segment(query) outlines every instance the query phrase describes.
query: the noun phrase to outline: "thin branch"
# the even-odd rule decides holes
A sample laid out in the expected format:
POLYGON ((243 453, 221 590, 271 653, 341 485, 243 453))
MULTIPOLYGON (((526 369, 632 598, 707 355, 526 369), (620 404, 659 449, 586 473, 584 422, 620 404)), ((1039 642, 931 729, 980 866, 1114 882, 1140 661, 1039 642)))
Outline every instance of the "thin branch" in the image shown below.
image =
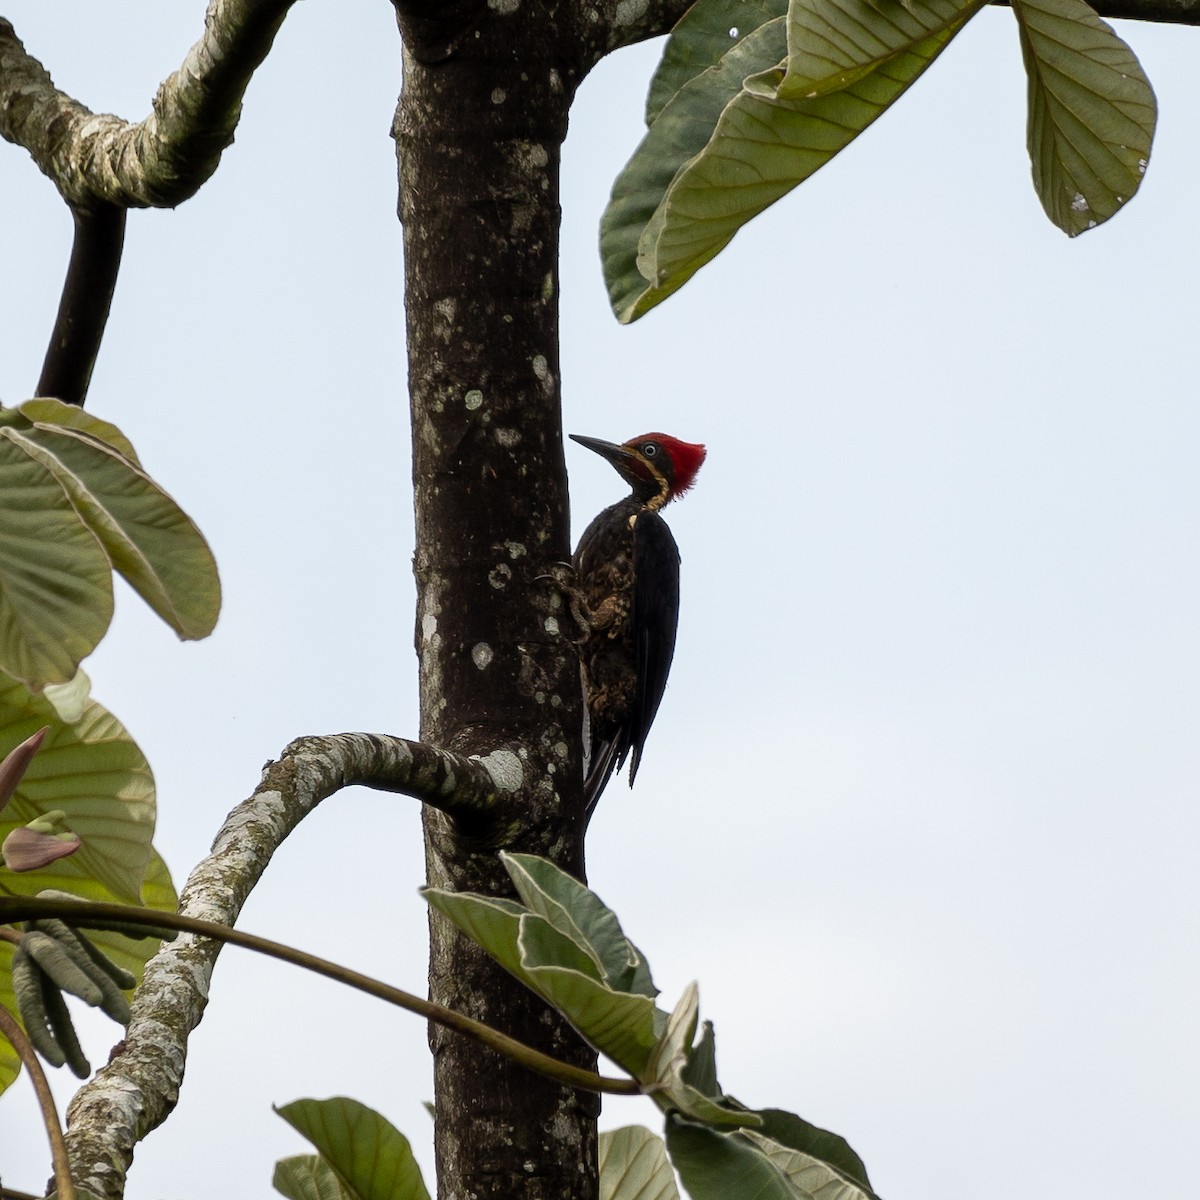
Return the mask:
MULTIPOLYGON (((514 800, 525 779, 517 755, 501 749, 483 758, 466 758, 406 739, 359 733, 300 739, 288 746, 279 762, 268 763, 256 792, 231 812, 215 840, 211 854, 195 867, 180 897, 181 914, 233 926, 244 903, 282 841, 321 800, 353 784, 410 794, 458 818, 483 819, 503 802, 514 800)), ((212 971, 222 943, 209 938, 180 938, 165 945, 150 962, 132 1002, 131 1021, 119 1051, 76 1095, 68 1108, 69 1130, 67 1139, 76 1179, 97 1197, 118 1199, 136 1144, 174 1109, 184 1072, 188 1038, 203 1016, 212 971)))
POLYGON ((11 1044, 28 1072, 38 1101, 51 1150, 56 1189, 59 1200, 75 1200, 76 1194, 70 1171, 66 1145, 61 1125, 47 1079, 37 1055, 24 1030, 4 1006, 0 1004, 0 1032, 11 1044))
POLYGON ((293 0, 210 0, 203 35, 191 49, 180 68, 159 87, 149 116, 136 125, 111 115, 98 115, 56 88, 43 65, 25 51, 10 22, 0 18, 0 136, 26 148, 70 205, 88 209, 99 202, 126 207, 173 207, 192 196, 214 172, 224 149, 230 144, 241 113, 242 96, 255 70, 262 63, 293 0))
POLYGON ((151 931, 170 930, 218 939, 312 971, 454 1030, 567 1087, 620 1095, 640 1095, 643 1089, 636 1079, 603 1076, 549 1056, 479 1021, 351 969, 293 947, 209 921, 122 904, 29 897, 0 897, 0 920, 15 921, 57 917, 71 927, 100 928, 139 926, 151 931))
POLYGON ((112 205, 100 205, 92 209, 73 208, 74 240, 59 308, 35 395, 55 397, 67 403, 83 405, 107 321, 121 260, 127 209, 112 205))

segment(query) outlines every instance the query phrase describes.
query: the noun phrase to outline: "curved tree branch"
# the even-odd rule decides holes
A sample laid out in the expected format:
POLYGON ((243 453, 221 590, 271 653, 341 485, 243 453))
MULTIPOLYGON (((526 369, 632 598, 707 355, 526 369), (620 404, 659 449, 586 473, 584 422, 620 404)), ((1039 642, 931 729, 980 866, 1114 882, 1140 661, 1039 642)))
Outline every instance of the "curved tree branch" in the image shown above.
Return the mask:
POLYGON ((275 35, 294 0, 210 0, 203 35, 191 49, 180 68, 159 87, 149 116, 135 124, 110 115, 97 115, 55 87, 46 69, 24 49, 10 22, 0 18, 0 136, 25 148, 70 205, 87 208, 101 202, 126 207, 173 207, 191 197, 214 172, 224 149, 232 142, 245 88, 270 49, 275 35))
MULTIPOLYGON (((501 749, 483 757, 466 758, 406 739, 359 733, 300 739, 290 744, 279 761, 268 764, 254 793, 230 813, 215 840, 210 855, 197 865, 180 895, 181 914, 232 926, 279 844, 319 802, 343 788, 356 784, 409 794, 457 818, 480 818, 516 797, 525 778, 517 755, 501 749)), ((212 971, 222 944, 212 939, 181 938, 165 945, 150 962, 133 1000, 130 1025, 117 1053, 76 1095, 69 1106, 67 1141, 77 1183, 100 1198, 120 1198, 136 1144, 168 1116, 177 1101, 186 1059, 187 1039, 203 1016, 212 971)))
POLYGON ((127 209, 113 205, 101 205, 91 209, 73 208, 74 240, 61 300, 35 395, 55 397, 69 404, 83 405, 107 321, 121 260, 127 209))

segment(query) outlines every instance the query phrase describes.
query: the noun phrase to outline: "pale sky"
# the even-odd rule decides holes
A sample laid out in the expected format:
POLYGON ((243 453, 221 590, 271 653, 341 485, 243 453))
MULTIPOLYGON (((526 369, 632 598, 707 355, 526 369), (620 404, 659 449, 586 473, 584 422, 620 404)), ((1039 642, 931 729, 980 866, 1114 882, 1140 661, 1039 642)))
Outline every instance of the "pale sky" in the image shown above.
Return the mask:
MULTIPOLYGON (((1098 1200, 1192 1193, 1200 1090, 1200 632, 1200 409, 1197 405, 1197 30, 1122 24, 1160 97, 1159 134, 1141 195, 1109 225, 1070 242, 1042 216, 1024 152, 1024 80, 1012 14, 985 11, 896 108, 815 179, 759 219, 664 307, 624 330, 608 314, 595 232, 613 178, 637 143, 655 44, 613 56, 584 84, 564 163, 563 384, 566 430, 619 440, 655 429, 709 445, 695 492, 667 513, 683 555, 683 610, 674 670, 634 791, 611 785, 591 829, 589 879, 648 957, 668 1008, 692 978, 716 1027, 722 1085, 748 1105, 786 1107, 849 1138, 886 1200, 1010 1200, 1016 1191, 1098 1200)), ((226 605, 213 638, 184 646, 122 585, 113 631, 87 665, 97 698, 126 722, 159 780, 159 846, 180 886, 230 809, 294 735, 361 729, 417 734, 400 240, 389 124, 401 77, 391 7, 380 0, 297 5, 248 95, 236 142, 212 182, 176 212, 132 213, 121 281, 88 407, 121 429, 210 539, 222 569, 226 605)), ((268 1196, 274 1160, 305 1149, 270 1104, 346 1093, 380 1109, 411 1138, 431 1184, 430 1073, 421 1021, 234 949, 222 956, 175 1116, 139 1147, 127 1195, 138 1200, 268 1196)), ((423 993, 426 946, 417 804, 357 790, 327 802, 283 847, 241 924, 423 993)), ((9 0, 3 11, 61 86, 95 109, 137 119, 200 31, 203 2, 9 0)), ((24 400, 36 381, 69 250, 70 218, 21 150, 0 144, 5 280, 0 296, 0 403, 24 400)), ((27 1081, 0 1098, 0 1172, 6 1185, 36 1192, 50 1170, 27 1081)), ((568 445, 575 529, 623 493, 616 474, 583 448, 568 445)), ((602 1124, 660 1123, 650 1103, 612 1100, 602 1124)), ((91 1061, 102 1063, 116 1027, 81 1019, 91 1061)))

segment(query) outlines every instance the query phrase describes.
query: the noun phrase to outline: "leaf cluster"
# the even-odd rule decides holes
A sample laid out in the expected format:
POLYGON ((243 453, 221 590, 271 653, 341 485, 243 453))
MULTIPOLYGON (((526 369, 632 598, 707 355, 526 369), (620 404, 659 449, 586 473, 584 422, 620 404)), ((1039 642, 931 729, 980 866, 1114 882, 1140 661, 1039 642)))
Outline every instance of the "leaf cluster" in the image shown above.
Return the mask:
POLYGON ((115 569, 182 639, 202 638, 213 630, 221 602, 216 563, 201 533, 170 496, 144 471, 130 442, 115 426, 56 398, 38 398, 0 411, 0 618, 0 670, 39 691, 46 684, 68 682, 108 629, 113 610, 112 574, 115 569))
MULTIPOLYGON (((652 84, 646 114, 648 132, 617 180, 601 224, 601 255, 612 308, 621 322, 633 321, 670 295, 726 246, 741 226, 830 161, 906 91, 983 5, 983 0, 700 0, 674 28, 652 84)), ((1156 117, 1154 94, 1133 52, 1083 0, 1013 0, 1028 83, 1028 143, 1036 191, 1049 218, 1072 237, 1107 220, 1136 193, 1148 162, 1156 117)))

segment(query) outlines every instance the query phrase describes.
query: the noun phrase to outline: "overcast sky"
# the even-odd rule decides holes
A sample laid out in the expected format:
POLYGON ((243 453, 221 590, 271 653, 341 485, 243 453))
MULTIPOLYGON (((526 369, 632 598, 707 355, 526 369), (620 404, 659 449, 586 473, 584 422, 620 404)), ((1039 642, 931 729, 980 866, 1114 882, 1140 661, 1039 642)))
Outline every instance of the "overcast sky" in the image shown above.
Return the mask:
MULTIPOLYGON (((667 513, 683 553, 683 609, 674 671, 635 789, 612 785, 591 828, 589 877, 647 955, 669 1007, 693 977, 717 1030, 722 1084, 747 1104, 785 1106, 850 1138, 886 1200, 1010 1200, 1017 1191, 1096 1200, 1193 1193, 1200 1098, 1200 633, 1198 319, 1198 31, 1122 24, 1160 99, 1159 134, 1141 195, 1109 225, 1071 242, 1048 223, 1032 190, 1024 147, 1024 77, 1011 13, 983 12, 900 104, 837 161, 757 221, 663 308, 626 330, 608 314, 595 235, 612 180, 636 145, 657 43, 612 56, 582 87, 564 163, 563 383, 566 430, 618 440, 659 429, 710 447, 694 493, 667 513)), ((236 141, 211 183, 176 212, 132 213, 119 289, 88 407, 116 424, 210 538, 222 570, 226 607, 212 639, 184 646, 122 585, 112 632, 88 664, 96 697, 126 722, 159 780, 159 846, 180 885, 225 816, 294 735, 366 729, 416 735, 411 501, 394 154, 388 130, 401 75, 391 7, 382 0, 297 4, 250 91, 236 141)), ((419 1020, 233 949, 222 957, 175 1116, 139 1147, 127 1195, 142 1200, 269 1196, 272 1162, 304 1146, 269 1107, 303 1096, 352 1095, 388 1114, 430 1164, 430 1070, 419 1020)), ((416 803, 355 790, 328 802, 289 840, 245 909, 242 925, 423 992, 426 948, 416 803)), ((62 87, 95 109, 137 119, 201 30, 203 2, 8 0, 3 11, 62 87)), ((69 251, 70 217, 21 150, 0 144, 0 403, 19 403, 35 384, 69 251)), ((0 1100, 0 1167, 5 1185, 36 1192, 49 1170, 30 1089, 24 1079, 0 1100)), ((604 462, 569 444, 575 531, 623 490, 604 462)), ((609 1100, 604 1125, 658 1121, 649 1103, 609 1100)), ((103 1062, 114 1026, 81 1020, 92 1062, 103 1062)))

